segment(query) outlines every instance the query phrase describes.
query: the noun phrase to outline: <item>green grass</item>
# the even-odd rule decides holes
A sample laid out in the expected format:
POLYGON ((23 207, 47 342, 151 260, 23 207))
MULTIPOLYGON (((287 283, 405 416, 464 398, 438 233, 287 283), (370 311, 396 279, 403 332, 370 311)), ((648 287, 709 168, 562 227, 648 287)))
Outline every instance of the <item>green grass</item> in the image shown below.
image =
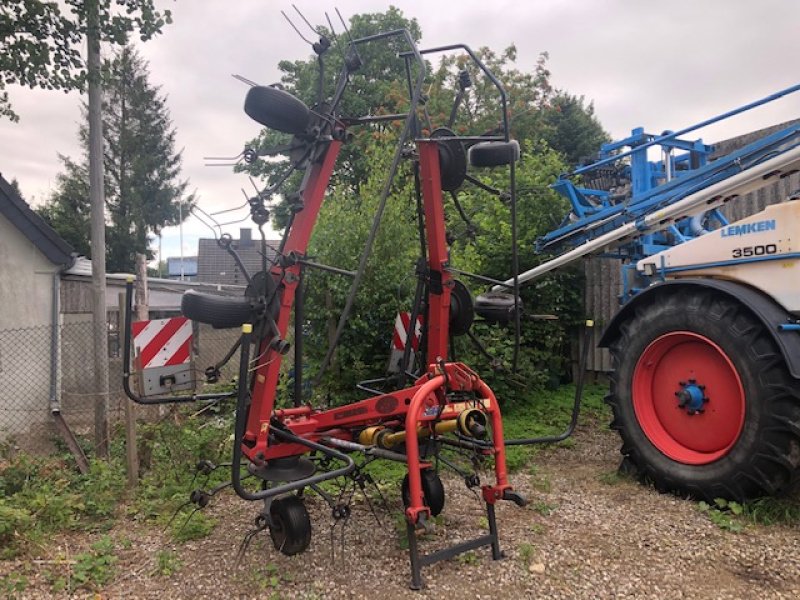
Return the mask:
POLYGON ((169 577, 181 569, 183 563, 175 552, 168 549, 157 551, 156 558, 156 573, 164 577, 169 577))
POLYGON ((759 525, 763 526, 782 525, 796 526, 800 521, 800 496, 796 494, 788 497, 766 497, 744 504, 719 498, 715 499, 713 503, 701 502, 697 504, 698 510, 706 515, 711 522, 717 525, 720 529, 737 533, 743 530, 747 525, 759 525))
POLYGON ((800 523, 800 494, 796 494, 792 497, 767 497, 745 504, 743 508, 743 513, 745 518, 754 523, 762 525, 772 525, 776 524, 793 525, 800 523))
MULTIPOLYGON (((193 417, 188 409, 161 423, 139 424, 139 447, 144 469, 135 492, 126 489, 124 434, 118 431, 114 433, 110 459, 104 460, 89 456, 90 468, 86 475, 80 474, 72 456, 66 453, 43 457, 24 454, 6 455, 0 468, 0 560, 28 553, 36 554, 46 547, 53 533, 72 531, 104 532, 114 526, 123 506, 134 517, 166 524, 178 508, 188 500, 191 490, 200 487, 208 488, 230 477, 230 468, 218 469, 206 483, 201 476, 194 481, 194 466, 201 457, 217 462, 230 459, 231 415, 206 415, 193 417)), ((194 506, 189 506, 177 516, 171 528, 175 539, 181 541, 201 537, 213 530, 215 522, 198 512, 185 527, 180 527, 194 506)))
POLYGON ((30 583, 27 576, 25 574, 12 572, 10 574, 0 577, 0 594, 5 598, 12 600, 22 596, 18 596, 25 592, 30 583))
POLYGON ((535 545, 530 543, 525 542, 520 544, 518 548, 519 555, 520 561, 527 565, 532 561, 535 551, 535 545))
MULTIPOLYGON (((563 432, 569 424, 573 407, 575 390, 574 386, 569 385, 553 390, 533 390, 524 398, 518 398, 508 406, 502 406, 503 416, 504 434, 505 440, 557 435, 563 432)), ((597 420, 606 418, 607 410, 603 402, 606 386, 585 386, 579 419, 584 422, 587 418, 597 420)), ((507 447, 506 455, 507 465, 510 471, 516 471, 530 465, 533 458, 545 445, 507 447)), ((571 441, 566 441, 565 447, 572 447, 571 441)))

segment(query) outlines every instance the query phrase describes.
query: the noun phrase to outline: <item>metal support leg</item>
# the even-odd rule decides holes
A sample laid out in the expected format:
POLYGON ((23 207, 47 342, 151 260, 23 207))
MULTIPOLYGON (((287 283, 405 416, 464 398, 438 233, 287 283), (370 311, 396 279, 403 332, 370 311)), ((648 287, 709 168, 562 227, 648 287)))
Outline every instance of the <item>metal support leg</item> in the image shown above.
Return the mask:
POLYGON ((492 556, 493 560, 499 560, 503 558, 503 554, 500 549, 498 533, 494 505, 487 503, 487 517, 491 540, 492 556))
POLYGON ((417 591, 422 588, 421 570, 416 531, 416 527, 406 520, 411 572, 411 578, 410 589, 417 591))

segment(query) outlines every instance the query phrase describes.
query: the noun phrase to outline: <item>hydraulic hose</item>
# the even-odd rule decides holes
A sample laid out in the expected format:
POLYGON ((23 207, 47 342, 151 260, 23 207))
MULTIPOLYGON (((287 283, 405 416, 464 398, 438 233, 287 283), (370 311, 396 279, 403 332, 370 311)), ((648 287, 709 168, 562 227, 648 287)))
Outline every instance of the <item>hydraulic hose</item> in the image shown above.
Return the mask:
POLYGON ((250 403, 249 380, 249 359, 252 334, 252 325, 246 323, 242 328, 242 338, 234 437, 232 468, 232 485, 238 496, 250 501, 267 499, 351 473, 356 467, 354 460, 345 454, 323 445, 300 437, 278 427, 272 426, 269 431, 283 441, 302 445, 344 462, 345 466, 335 470, 322 473, 296 481, 287 483, 256 492, 247 491, 242 484, 241 469, 242 453, 242 443, 246 426, 250 403))
POLYGON ((196 394, 161 396, 157 396, 146 398, 140 396, 133 391, 130 386, 131 332, 131 307, 133 280, 131 276, 126 283, 125 329, 123 359, 123 388, 126 395, 137 404, 147 405, 170 404, 209 400, 214 400, 232 397, 233 393, 196 394))
MULTIPOLYGON (((594 321, 586 320, 585 327, 584 341, 579 366, 579 371, 570 422, 566 429, 558 435, 504 440, 504 446, 532 445, 542 443, 556 443, 566 439, 572 435, 576 427, 582 400, 589 344, 594 325, 594 321)), ((457 433, 457 437, 464 443, 470 444, 474 447, 491 448, 492 442, 472 439, 457 433)))

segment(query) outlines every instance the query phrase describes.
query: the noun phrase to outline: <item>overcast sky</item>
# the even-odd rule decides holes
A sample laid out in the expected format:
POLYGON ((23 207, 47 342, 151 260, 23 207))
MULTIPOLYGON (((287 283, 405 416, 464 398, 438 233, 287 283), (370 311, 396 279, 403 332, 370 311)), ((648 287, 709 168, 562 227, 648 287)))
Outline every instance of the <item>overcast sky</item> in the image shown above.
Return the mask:
MULTIPOLYGON (((423 47, 459 42, 501 50, 513 42, 518 47, 518 68, 531 71, 540 52, 548 51, 553 85, 593 101, 598 118, 615 139, 626 136, 634 126, 643 126, 648 133, 676 130, 800 82, 800 2, 793 0, 679 0, 664 2, 636 0, 474 0, 446 1, 398 0, 392 3, 421 24, 423 47)), ((204 156, 236 155, 260 128, 241 111, 246 87, 231 77, 232 72, 264 84, 278 81, 278 60, 307 58, 311 50, 286 23, 279 10, 294 14, 290 2, 263 0, 156 0, 173 11, 174 23, 158 38, 141 46, 142 55, 150 62, 151 80, 165 92, 183 155, 184 173, 199 194, 201 207, 210 210, 241 204, 247 179, 226 169, 205 167, 204 156)), ((0 170, 6 179, 16 178, 27 200, 37 206, 49 196, 60 168, 58 153, 76 157, 80 154, 76 139, 82 98, 77 94, 10 88, 9 93, 21 120, 17 125, 0 119, 0 170)), ((701 132, 704 141, 713 141, 800 117, 800 92, 751 113, 701 132)), ((324 11, 338 7, 343 15, 387 10, 388 2, 373 0, 338 0, 330 2, 295 0, 312 23, 325 23, 324 11)), ((197 239, 210 233, 192 218, 184 225, 184 254, 196 255, 197 239)), ((178 228, 165 229, 163 256, 179 255, 178 228)))

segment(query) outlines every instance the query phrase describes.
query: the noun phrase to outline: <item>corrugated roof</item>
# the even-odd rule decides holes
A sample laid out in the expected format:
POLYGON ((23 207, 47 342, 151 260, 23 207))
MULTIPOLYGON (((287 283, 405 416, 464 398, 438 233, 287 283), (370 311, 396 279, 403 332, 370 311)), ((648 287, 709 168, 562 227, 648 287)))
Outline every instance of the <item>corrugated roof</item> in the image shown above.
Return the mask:
POLYGON ((77 255, 73 248, 51 227, 38 215, 31 208, 19 195, 13 187, 0 175, 0 212, 54 264, 68 268, 73 265, 77 255))

